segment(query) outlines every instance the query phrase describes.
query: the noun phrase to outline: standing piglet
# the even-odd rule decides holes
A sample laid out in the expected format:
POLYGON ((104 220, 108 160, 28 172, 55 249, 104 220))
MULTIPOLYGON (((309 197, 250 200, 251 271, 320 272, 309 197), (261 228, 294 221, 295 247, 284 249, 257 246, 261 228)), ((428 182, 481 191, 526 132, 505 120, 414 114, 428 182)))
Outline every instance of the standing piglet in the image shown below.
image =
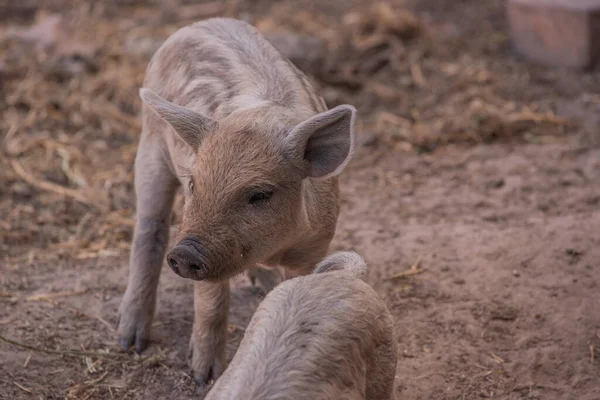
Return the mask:
POLYGON ((175 246, 167 255, 167 262, 176 274, 195 281, 194 296, 195 319, 190 344, 191 367, 199 385, 218 377, 226 367, 225 349, 230 295, 228 279, 255 266, 284 267, 287 277, 306 274, 325 255, 336 228, 340 202, 337 176, 349 160, 353 149, 355 108, 346 104, 329 110, 304 75, 286 59, 249 24, 234 19, 214 18, 184 27, 168 38, 151 59, 141 91, 143 125, 135 166, 135 187, 137 199, 137 219, 133 237, 128 284, 119 311, 118 338, 123 350, 133 345, 138 353, 148 345, 161 266, 165 255, 174 196, 179 186, 183 187, 185 198, 182 221, 175 246))
POLYGON ((300 399, 323 400, 386 400, 395 399, 394 381, 397 359, 397 350, 394 335, 393 320, 386 306, 372 288, 363 281, 367 268, 362 258, 353 252, 338 252, 329 256, 315 268, 315 274, 300 277, 283 282, 267 295, 258 308, 231 363, 204 400, 287 400, 300 399))

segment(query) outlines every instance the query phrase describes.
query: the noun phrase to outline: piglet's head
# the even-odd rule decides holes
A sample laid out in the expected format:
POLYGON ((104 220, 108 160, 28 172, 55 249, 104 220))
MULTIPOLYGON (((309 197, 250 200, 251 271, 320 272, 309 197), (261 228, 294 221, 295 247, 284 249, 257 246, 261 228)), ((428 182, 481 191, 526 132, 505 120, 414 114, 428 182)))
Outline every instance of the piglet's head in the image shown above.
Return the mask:
POLYGON ((195 160, 184 188, 185 202, 182 222, 176 245, 167 255, 167 262, 176 273, 186 278, 216 282, 236 275, 249 266, 268 258, 285 247, 304 230, 310 229, 309 214, 315 215, 315 211, 309 207, 326 207, 328 205, 306 199, 316 197, 309 180, 323 180, 338 175, 350 159, 354 142, 355 107, 343 104, 325 112, 305 118, 290 116, 288 110, 274 111, 274 106, 259 107, 235 112, 218 121, 166 100, 148 89, 141 89, 140 96, 145 103, 170 125, 173 131, 194 150, 195 160))

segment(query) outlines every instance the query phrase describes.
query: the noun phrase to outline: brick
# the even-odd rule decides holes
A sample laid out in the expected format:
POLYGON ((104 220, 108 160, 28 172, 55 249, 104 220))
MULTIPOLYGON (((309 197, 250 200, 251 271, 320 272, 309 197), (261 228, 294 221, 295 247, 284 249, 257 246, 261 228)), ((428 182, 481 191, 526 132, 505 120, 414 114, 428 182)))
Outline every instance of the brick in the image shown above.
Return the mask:
POLYGON ((507 7, 507 13, 511 38, 517 50, 532 60, 548 65, 583 69, 593 66, 600 58, 600 0, 508 0, 507 7))

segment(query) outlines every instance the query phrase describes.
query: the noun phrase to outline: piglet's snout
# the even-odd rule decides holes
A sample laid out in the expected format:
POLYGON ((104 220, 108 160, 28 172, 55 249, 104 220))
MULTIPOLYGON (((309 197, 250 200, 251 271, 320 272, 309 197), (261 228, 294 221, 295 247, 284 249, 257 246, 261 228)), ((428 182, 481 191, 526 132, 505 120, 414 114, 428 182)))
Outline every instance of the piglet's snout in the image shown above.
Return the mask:
POLYGON ((167 261, 172 270, 181 277, 196 280, 204 280, 208 274, 209 268, 205 257, 203 254, 203 248, 197 241, 189 239, 184 239, 167 254, 167 261))

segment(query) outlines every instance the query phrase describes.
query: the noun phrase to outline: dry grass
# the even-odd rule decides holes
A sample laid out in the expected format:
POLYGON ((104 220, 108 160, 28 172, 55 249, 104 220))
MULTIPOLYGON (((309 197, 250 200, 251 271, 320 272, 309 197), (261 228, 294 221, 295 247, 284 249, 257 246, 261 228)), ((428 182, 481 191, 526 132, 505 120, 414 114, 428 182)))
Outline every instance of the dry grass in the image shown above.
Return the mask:
POLYGON ((389 277, 388 280, 393 280, 403 278, 420 274, 426 271, 424 269, 420 267, 422 260, 420 257, 408 270, 399 272, 389 277))
MULTIPOLYGON (((292 31, 318 38, 326 45, 322 60, 307 71, 330 105, 346 102, 356 105, 361 115, 359 139, 363 150, 375 157, 382 151, 432 151, 447 144, 471 145, 502 140, 533 140, 542 137, 562 135, 578 126, 556 114, 549 101, 521 99, 506 83, 513 74, 502 67, 460 51, 462 44, 439 46, 441 34, 398 1, 384 1, 350 7, 340 1, 339 13, 321 13, 289 1, 268 2, 216 1, 191 2, 174 0, 165 2, 130 0, 125 1, 51 0, 41 7, 33 0, 0 3, 0 164, 0 265, 10 269, 75 262, 105 256, 121 256, 128 252, 134 223, 133 168, 140 128, 138 91, 151 55, 171 32, 195 20, 213 15, 248 16, 263 31, 292 31)), ((85 360, 87 379, 69 388, 67 398, 110 398, 124 386, 106 375, 109 368, 131 368, 137 361, 126 364, 120 355, 99 351, 52 349, 0 337, 4 341, 23 349, 85 360)), ((102 329, 113 330, 111 323, 92 313, 71 307, 57 300, 76 293, 42 293, 26 301, 43 301, 98 323, 102 329)), ((412 268, 389 278, 394 280, 424 272, 418 261, 412 268)), ((14 386, 28 395, 38 383, 13 381, 14 386)), ((140 360, 169 370, 170 366, 158 357, 140 360)), ((0 292, 3 301, 22 301, 16 293, 0 292)), ((190 381, 190 377, 174 369, 173 380, 190 381)), ((18 318, 0 319, 0 325, 18 324, 18 318)), ((500 38, 494 46, 506 48, 506 38, 500 38)), ((588 95, 587 102, 598 103, 596 95, 588 95)), ((384 176, 384 171, 373 170, 373 175, 384 176)), ((231 331, 243 331, 242 327, 231 326, 231 331)), ((595 358, 594 347, 590 347, 590 358, 595 358)), ((521 82, 522 77, 514 76, 514 82, 521 82)))
MULTIPOLYGON (((203 17, 240 14, 249 5, 235 1, 216 1, 176 6, 176 1, 160 7, 153 3, 138 1, 97 3, 79 0, 66 9, 61 1, 52 2, 38 12, 30 27, 19 25, 9 26, 0 33, 0 73, 3 91, 0 97, 0 130, 4 132, 0 178, 5 194, 0 199, 0 209, 5 215, 0 232, 0 251, 8 265, 56 257, 83 259, 126 251, 134 223, 133 174, 132 169, 140 127, 138 91, 150 56, 168 35, 181 26, 203 17), (31 251, 23 253, 20 243, 29 243, 31 251), (51 247, 52 254, 37 250, 51 247)), ((356 104, 361 111, 362 130, 373 134, 374 143, 400 150, 430 150, 449 143, 473 144, 543 131, 544 135, 562 133, 568 122, 541 106, 502 100, 493 88, 499 77, 486 64, 467 59, 448 62, 443 55, 435 55, 436 32, 395 0, 346 9, 341 17, 295 9, 292 2, 276 3, 254 23, 263 31, 292 30, 319 38, 327 45, 323 61, 307 72, 322 89, 329 104, 348 102, 356 104), (440 78, 452 79, 453 84, 444 83, 440 78)), ((24 15, 33 12, 28 2, 20 7, 24 15)))

